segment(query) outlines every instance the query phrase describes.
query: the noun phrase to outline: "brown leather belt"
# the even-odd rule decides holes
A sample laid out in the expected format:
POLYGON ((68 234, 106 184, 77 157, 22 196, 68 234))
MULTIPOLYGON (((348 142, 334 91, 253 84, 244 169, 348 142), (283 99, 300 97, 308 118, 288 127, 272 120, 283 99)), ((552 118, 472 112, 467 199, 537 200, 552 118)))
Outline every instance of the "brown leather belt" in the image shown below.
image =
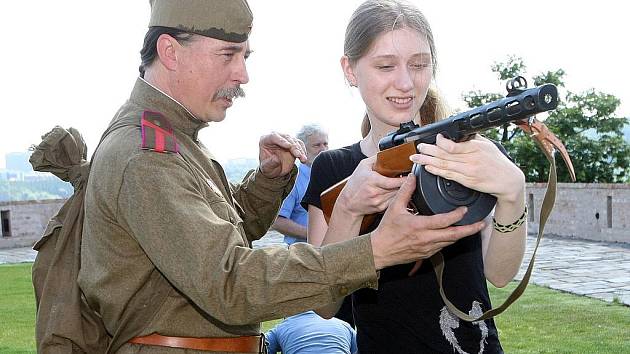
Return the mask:
POLYGON ((155 333, 150 335, 146 336, 132 338, 128 343, 176 348, 189 349, 214 352, 233 352, 260 353, 263 348, 264 338, 262 335, 256 336, 227 337, 219 338, 200 338, 163 336, 155 333))

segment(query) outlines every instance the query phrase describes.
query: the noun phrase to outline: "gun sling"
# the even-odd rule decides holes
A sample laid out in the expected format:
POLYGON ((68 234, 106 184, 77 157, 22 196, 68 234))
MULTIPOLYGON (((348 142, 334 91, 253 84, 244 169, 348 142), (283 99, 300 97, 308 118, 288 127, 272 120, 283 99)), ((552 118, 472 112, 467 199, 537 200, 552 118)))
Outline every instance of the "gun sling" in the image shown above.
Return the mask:
POLYGON ((518 285, 508 297, 503 304, 485 312, 480 316, 476 317, 466 314, 449 301, 444 291, 442 284, 444 265, 444 259, 442 253, 438 252, 431 257, 430 260, 433 266, 434 270, 440 290, 440 294, 449 311, 461 319, 469 322, 485 320, 500 314, 522 295, 528 285, 534 265, 536 253, 543 236, 544 227, 553 207, 555 201, 557 186, 557 177, 555 160, 553 152, 544 154, 550 163, 550 170, 548 184, 540 211, 540 223, 536 243, 527 269, 522 279, 518 285))

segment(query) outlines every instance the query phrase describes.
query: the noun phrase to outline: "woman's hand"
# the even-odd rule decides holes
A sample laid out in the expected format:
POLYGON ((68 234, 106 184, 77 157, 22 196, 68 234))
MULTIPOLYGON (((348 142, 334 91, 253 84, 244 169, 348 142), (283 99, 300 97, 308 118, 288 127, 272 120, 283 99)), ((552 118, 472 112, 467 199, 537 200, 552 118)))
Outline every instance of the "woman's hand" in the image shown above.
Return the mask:
POLYGON ((404 178, 398 177, 392 178, 383 176, 372 170, 376 159, 376 155, 361 161, 347 182, 339 196, 335 208, 340 207, 344 208, 347 213, 356 216, 360 216, 378 213, 384 211, 388 206, 390 202, 404 181, 404 178))
POLYGON ((479 135, 468 141, 457 143, 445 138, 440 133, 436 139, 436 145, 422 143, 418 145, 419 153, 411 156, 411 161, 424 165, 428 172, 459 183, 469 188, 493 195, 501 200, 514 201, 521 196, 525 185, 524 173, 513 163, 489 140, 479 135))

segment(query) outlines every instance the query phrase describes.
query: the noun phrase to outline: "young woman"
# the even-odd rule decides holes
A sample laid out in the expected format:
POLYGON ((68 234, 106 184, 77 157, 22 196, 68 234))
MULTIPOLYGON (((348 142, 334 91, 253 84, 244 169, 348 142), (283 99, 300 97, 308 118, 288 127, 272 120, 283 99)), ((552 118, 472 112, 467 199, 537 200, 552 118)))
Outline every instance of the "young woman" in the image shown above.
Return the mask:
MULTIPOLYGON (((351 18, 346 31, 344 54, 340 62, 349 85, 357 88, 367 108, 362 129, 363 139, 353 145, 321 153, 313 165, 310 183, 303 202, 308 208, 309 219, 308 232, 309 242, 317 245, 333 243, 358 235, 362 215, 385 209, 394 192, 370 183, 360 184, 356 174, 365 172, 364 164, 373 164, 380 138, 412 119, 418 123, 428 124, 446 116, 439 96, 433 86, 437 61, 432 32, 426 19, 416 7, 398 0, 369 0, 359 6, 351 18), (320 193, 353 173, 352 185, 347 185, 356 199, 345 197, 337 203, 353 203, 354 212, 326 223, 321 208, 320 193)), ((514 223, 524 215, 524 175, 494 143, 480 136, 466 142, 456 143, 439 136, 436 145, 420 144, 411 161, 425 165, 429 172, 455 181, 470 188, 497 196, 497 204, 483 231, 450 244, 436 243, 429 256, 441 249, 445 259, 444 288, 449 299, 460 309, 477 316, 491 307, 485 279, 502 288, 516 275, 523 257, 527 225, 514 223), (507 225, 514 224, 514 230, 503 233, 493 229, 492 217, 497 223, 507 225)), ((360 353, 502 353, 494 320, 470 323, 461 321, 446 308, 439 294, 439 288, 430 262, 425 261, 416 272, 413 263, 382 269, 377 290, 362 289, 352 294, 354 319, 357 327, 357 340, 360 353)), ((330 308, 318 310, 324 316, 332 316, 341 304, 333 304, 330 308)), ((431 217, 418 217, 427 225, 427 238, 430 234, 431 217)), ((343 204, 339 208, 350 209, 343 204)))

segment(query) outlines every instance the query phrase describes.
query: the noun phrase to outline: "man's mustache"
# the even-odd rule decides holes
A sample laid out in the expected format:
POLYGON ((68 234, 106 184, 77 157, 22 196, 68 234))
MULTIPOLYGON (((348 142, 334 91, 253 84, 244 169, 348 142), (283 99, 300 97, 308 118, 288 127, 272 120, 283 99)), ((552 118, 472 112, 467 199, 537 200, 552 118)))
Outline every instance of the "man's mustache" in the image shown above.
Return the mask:
POLYGON ((215 99, 219 99, 223 98, 232 99, 238 97, 245 97, 245 93, 243 89, 239 86, 231 88, 225 88, 219 89, 215 95, 215 99))

